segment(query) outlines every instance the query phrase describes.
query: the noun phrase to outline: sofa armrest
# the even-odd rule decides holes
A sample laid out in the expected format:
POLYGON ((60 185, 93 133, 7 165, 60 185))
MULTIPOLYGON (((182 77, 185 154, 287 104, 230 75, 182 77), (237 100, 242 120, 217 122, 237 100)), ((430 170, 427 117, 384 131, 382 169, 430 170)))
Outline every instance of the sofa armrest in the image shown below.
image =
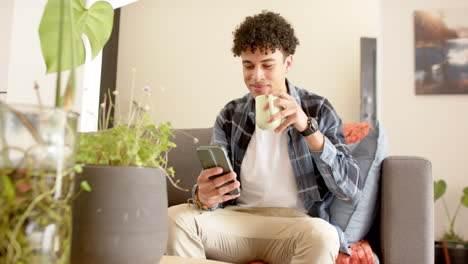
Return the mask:
POLYGON ((388 264, 418 264, 434 263, 434 210, 432 168, 431 162, 426 159, 418 157, 393 156, 385 159, 383 163, 382 173, 381 229, 380 233, 382 257, 383 263, 388 264))

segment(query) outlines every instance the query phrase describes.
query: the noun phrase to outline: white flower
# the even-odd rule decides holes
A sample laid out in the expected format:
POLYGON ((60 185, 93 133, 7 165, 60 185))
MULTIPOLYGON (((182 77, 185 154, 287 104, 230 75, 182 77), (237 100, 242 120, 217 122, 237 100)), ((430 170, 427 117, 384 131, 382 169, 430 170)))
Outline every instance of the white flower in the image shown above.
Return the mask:
POLYGON ((119 92, 116 90, 114 90, 113 93, 113 95, 117 96, 118 94, 119 96, 119 92))
POLYGON ((106 106, 106 104, 105 103, 101 103, 100 106, 101 108, 105 108, 106 106))
POLYGON ((199 139, 195 137, 193 139, 194 144, 197 144, 199 141, 199 139))

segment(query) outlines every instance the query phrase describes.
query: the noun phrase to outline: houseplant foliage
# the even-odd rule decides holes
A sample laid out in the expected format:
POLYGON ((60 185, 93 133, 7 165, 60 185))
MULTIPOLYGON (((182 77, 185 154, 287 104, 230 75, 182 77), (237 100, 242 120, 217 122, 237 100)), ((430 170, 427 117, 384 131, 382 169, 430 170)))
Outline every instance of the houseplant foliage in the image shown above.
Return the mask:
POLYGON ((73 104, 73 96, 75 88, 75 78, 74 69, 84 62, 84 50, 80 35, 87 34, 95 55, 107 40, 98 35, 111 30, 113 10, 109 4, 100 2, 86 10, 84 0, 48 0, 42 17, 39 33, 43 53, 47 67, 47 73, 57 72, 57 78, 55 108, 47 107, 41 104, 34 106, 0 104, 0 263, 68 263, 70 254, 71 232, 71 202, 73 191, 78 115, 69 111, 73 104), (71 69, 65 92, 62 96, 62 70, 71 69))
POLYGON ((116 120, 112 118, 112 109, 116 109, 110 91, 106 95, 100 108, 98 132, 79 133, 79 142, 77 162, 84 164, 82 173, 77 176, 79 181, 83 179, 90 183, 92 191, 78 196, 73 205, 73 230, 72 263, 155 263, 165 251, 167 236, 167 179, 177 188, 182 190, 172 178, 174 170, 167 165, 168 152, 176 146, 171 140, 173 129, 169 122, 158 125, 151 123, 149 112, 151 108, 150 89, 146 86, 143 90, 143 98, 136 100, 130 95, 130 104, 127 114, 118 114, 116 120))
MULTIPOLYGON (((151 92, 149 87, 143 87, 143 95, 142 104, 130 98, 131 103, 129 107, 128 115, 124 118, 120 114, 118 119, 113 119, 111 115, 115 106, 110 92, 105 96, 99 112, 99 123, 97 132, 80 133, 78 146, 77 163, 93 165, 153 167, 162 169, 173 186, 185 191, 186 190, 181 188, 171 179, 175 176, 173 168, 167 166, 168 154, 170 150, 177 146, 170 140, 174 136, 172 126, 170 122, 163 123, 159 125, 154 125, 150 120, 150 116, 148 113, 151 103, 151 92), (110 123, 113 123, 113 127, 110 127, 110 123)), ((119 93, 115 91, 113 93, 116 97, 119 93)))
POLYGON ((449 224, 449 230, 444 233, 442 240, 457 242, 467 242, 454 231, 455 221, 459 212, 460 208, 463 206, 468 208, 468 187, 463 188, 463 193, 460 199, 460 201, 454 214, 452 216, 448 209, 447 204, 443 196, 447 189, 447 185, 444 180, 434 181, 434 202, 441 198, 449 224))

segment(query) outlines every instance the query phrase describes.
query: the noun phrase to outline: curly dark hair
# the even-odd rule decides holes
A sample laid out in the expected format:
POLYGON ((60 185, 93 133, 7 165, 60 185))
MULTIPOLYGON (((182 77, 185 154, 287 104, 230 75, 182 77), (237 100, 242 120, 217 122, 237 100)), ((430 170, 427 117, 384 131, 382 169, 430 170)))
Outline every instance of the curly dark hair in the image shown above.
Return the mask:
POLYGON ((236 29, 233 33, 234 37, 232 51, 234 56, 238 56, 249 47, 254 53, 258 47, 261 52, 265 52, 267 55, 268 49, 274 52, 278 49, 282 51, 285 57, 295 53, 296 46, 300 43, 294 34, 294 30, 288 21, 287 21, 279 14, 264 10, 262 12, 253 16, 248 16, 236 29))

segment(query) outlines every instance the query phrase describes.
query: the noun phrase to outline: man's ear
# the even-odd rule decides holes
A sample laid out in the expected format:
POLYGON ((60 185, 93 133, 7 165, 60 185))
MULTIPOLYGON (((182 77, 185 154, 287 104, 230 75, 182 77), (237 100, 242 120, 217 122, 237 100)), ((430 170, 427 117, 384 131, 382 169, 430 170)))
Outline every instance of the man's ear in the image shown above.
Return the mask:
POLYGON ((288 57, 286 57, 285 61, 286 67, 286 71, 285 71, 287 74, 292 66, 293 62, 293 55, 288 55, 288 57))

